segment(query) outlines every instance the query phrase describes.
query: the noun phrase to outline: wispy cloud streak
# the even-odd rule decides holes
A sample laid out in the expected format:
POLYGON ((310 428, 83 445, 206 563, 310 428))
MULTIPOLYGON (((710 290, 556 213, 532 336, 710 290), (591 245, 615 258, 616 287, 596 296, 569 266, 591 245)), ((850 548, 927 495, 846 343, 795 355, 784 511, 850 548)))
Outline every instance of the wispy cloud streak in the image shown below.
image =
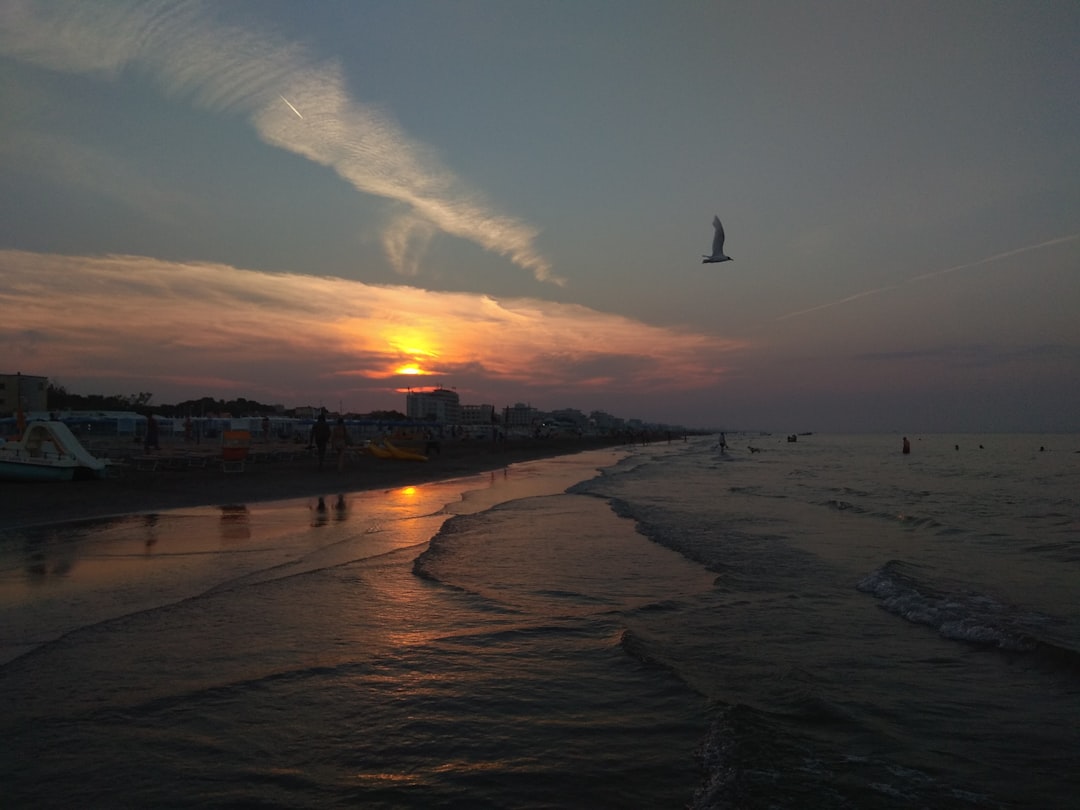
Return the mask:
POLYGON ((779 316, 775 320, 782 321, 848 303, 852 301, 897 289, 903 284, 919 282, 953 273, 978 267, 1021 254, 1072 241, 1080 237, 1080 233, 1055 238, 1039 243, 999 253, 974 261, 910 277, 894 285, 889 285, 853 294, 840 299, 779 316))
MULTIPOLYGON (((101 3, 11 0, 0 15, 0 54, 57 70, 111 77, 130 67, 149 72, 168 93, 188 98, 205 109, 249 116, 261 140, 331 168, 360 191, 407 205, 412 218, 422 219, 441 232, 472 241, 487 250, 506 257, 541 281, 564 284, 535 246, 536 230, 512 217, 496 213, 481 195, 439 162, 430 149, 412 138, 386 113, 351 99, 336 65, 316 62, 300 47, 269 35, 215 22, 214 7, 197 2, 137 1, 101 3)), ((431 234, 416 228, 403 231, 418 236, 418 244, 388 256, 400 272, 415 271, 417 257, 431 234), (404 254, 413 257, 414 265, 398 264, 404 254)))

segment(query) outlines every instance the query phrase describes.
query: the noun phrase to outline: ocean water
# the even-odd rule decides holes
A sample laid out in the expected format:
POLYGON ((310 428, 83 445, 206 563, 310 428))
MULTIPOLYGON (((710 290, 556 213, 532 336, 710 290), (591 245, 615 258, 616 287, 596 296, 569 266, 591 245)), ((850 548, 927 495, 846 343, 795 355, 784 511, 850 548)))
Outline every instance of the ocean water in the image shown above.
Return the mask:
POLYGON ((0 807, 725 808, 1067 808, 1080 798, 1080 436, 912 436, 912 455, 900 455, 900 436, 799 436, 730 436, 726 455, 708 438, 578 454, 436 484, 368 493, 327 492, 324 498, 192 509, 0 533, 0 807))

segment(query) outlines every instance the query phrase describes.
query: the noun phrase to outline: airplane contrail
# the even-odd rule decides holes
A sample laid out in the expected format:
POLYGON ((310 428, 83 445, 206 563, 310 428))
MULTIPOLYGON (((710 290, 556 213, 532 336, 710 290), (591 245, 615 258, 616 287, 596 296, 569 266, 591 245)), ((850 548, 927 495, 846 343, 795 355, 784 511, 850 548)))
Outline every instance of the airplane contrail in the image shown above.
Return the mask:
POLYGON ((865 291, 846 296, 838 300, 826 303, 778 316, 775 320, 781 321, 796 317, 820 310, 840 305, 851 301, 870 296, 898 288, 902 284, 920 281, 970 268, 976 267, 1029 251, 1040 249, 1080 238, 1080 233, 1059 237, 1039 243, 999 253, 979 260, 925 273, 905 279, 899 283, 865 291))
POLYGON ((286 105, 301 119, 303 119, 302 114, 298 111, 296 107, 289 102, 283 95, 279 94, 279 96, 286 105))
POLYGON ((847 296, 841 299, 790 313, 778 317, 774 320, 780 321, 828 308, 866 297, 878 294, 889 290, 896 289, 896 284, 857 293, 847 296))
POLYGON ((978 266, 1029 251, 1038 249, 1073 240, 1080 237, 1080 233, 1052 239, 1033 245, 1015 249, 993 255, 977 261, 954 266, 946 269, 925 273, 906 280, 910 282, 918 281, 955 272, 960 270, 978 266))

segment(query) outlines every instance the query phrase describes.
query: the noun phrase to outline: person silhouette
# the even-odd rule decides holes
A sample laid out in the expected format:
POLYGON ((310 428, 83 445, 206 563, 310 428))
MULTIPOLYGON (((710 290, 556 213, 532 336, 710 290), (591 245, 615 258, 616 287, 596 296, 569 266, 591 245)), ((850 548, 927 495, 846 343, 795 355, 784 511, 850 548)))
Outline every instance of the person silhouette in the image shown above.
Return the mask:
POLYGON ((318 469, 323 469, 327 445, 331 434, 331 430, 326 418, 326 414, 324 409, 319 415, 315 424, 312 429, 311 440, 316 447, 318 459, 318 469))
POLYGON ((346 448, 349 443, 349 438, 346 426, 343 417, 339 416, 332 430, 331 437, 331 446, 337 457, 337 469, 339 472, 343 470, 346 448))

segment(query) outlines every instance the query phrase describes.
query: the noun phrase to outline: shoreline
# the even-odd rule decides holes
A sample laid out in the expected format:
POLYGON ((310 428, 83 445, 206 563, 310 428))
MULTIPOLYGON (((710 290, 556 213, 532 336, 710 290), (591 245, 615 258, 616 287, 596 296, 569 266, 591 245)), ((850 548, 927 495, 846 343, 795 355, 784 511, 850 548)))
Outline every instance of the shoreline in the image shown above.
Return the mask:
POLYGON ((525 439, 496 444, 489 441, 442 442, 442 452, 425 461, 381 459, 362 453, 350 453, 341 472, 328 451, 324 470, 319 470, 315 454, 299 453, 290 460, 246 461, 243 471, 225 472, 219 460, 198 468, 174 468, 165 464, 154 470, 141 470, 132 465, 120 465, 110 477, 69 482, 0 482, 0 531, 197 506, 221 506, 393 488, 461 477, 503 468, 514 463, 574 454, 588 450, 627 447, 626 439, 525 439))

